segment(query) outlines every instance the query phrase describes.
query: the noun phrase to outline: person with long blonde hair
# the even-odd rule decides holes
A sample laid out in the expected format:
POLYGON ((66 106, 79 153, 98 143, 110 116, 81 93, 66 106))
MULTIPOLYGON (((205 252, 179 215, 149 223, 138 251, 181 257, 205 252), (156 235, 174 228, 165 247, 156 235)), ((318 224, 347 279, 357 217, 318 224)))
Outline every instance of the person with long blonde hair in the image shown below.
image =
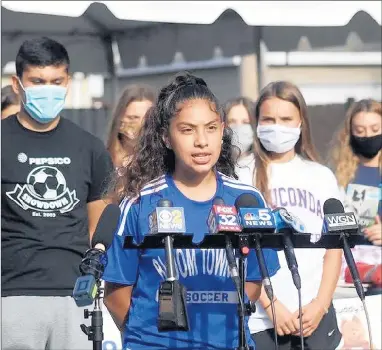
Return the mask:
MULTIPOLYGON (((237 172, 241 182, 255 185, 264 195, 271 208, 284 207, 304 223, 306 232, 312 233, 312 239, 317 239, 321 233, 323 218, 323 203, 330 198, 340 198, 338 185, 332 170, 318 163, 318 158, 312 139, 305 100, 298 88, 289 82, 277 81, 269 84, 262 90, 256 104, 253 126, 254 134, 254 153, 239 161, 237 172)), ((306 349, 335 349, 340 343, 342 336, 338 328, 336 316, 332 302, 340 272, 342 254, 340 250, 310 249, 295 249, 301 279, 302 309, 302 331, 305 342, 306 349)), ((279 348, 283 350, 295 349, 300 343, 300 335, 298 294, 291 277, 283 251, 278 253, 281 268, 271 279, 275 296, 274 304, 277 324, 272 323, 273 318, 271 302, 262 288, 256 312, 250 319, 249 324, 252 335, 258 347, 262 349, 270 349, 274 347, 274 327, 277 331, 279 348)))
MULTIPOLYGON (((344 122, 335 139, 336 143, 330 155, 330 161, 338 181, 345 194, 345 204, 347 209, 354 212, 358 215, 359 221, 365 235, 373 244, 381 246, 382 242, 382 231, 381 222, 382 210, 381 206, 382 166, 382 107, 381 103, 371 99, 364 99, 355 103, 349 108, 344 122)), ((364 250, 371 251, 366 247, 357 247, 357 250, 364 250)), ((380 248, 379 253, 375 258, 380 264, 380 248)), ((369 259, 370 254, 362 254, 369 259)))

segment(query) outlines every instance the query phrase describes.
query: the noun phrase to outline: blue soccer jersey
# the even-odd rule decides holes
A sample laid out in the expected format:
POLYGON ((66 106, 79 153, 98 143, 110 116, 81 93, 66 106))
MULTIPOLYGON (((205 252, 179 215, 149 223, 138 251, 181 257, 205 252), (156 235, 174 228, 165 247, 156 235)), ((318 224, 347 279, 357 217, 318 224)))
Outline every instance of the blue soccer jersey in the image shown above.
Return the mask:
MULTIPOLYGON (((103 276, 104 281, 134 286, 128 320, 125 327, 123 337, 123 348, 132 350, 147 349, 234 349, 238 343, 237 291, 231 279, 224 249, 174 249, 175 264, 180 283, 187 289, 187 308, 190 330, 186 332, 159 332, 157 328, 158 308, 158 288, 166 276, 165 258, 164 249, 124 250, 123 243, 126 235, 133 235, 138 243, 149 231, 149 215, 155 209, 159 199, 170 199, 175 207, 184 207, 186 232, 194 234, 196 240, 201 240, 208 231, 207 220, 213 201, 197 202, 185 197, 175 185, 172 176, 166 175, 152 181, 143 188, 138 199, 126 199, 121 202, 121 214, 119 226, 112 244, 107 253, 108 263, 103 276)), ((238 196, 244 193, 251 193, 262 199, 261 194, 252 186, 244 185, 233 179, 217 173, 217 196, 222 197, 226 205, 232 206, 238 196)), ((247 267, 246 280, 260 282, 261 277, 255 252, 251 251, 246 259, 247 267)), ((270 276, 274 275, 279 268, 279 263, 276 251, 269 249, 263 249, 265 260, 270 276)), ((246 326, 247 341, 254 346, 246 326)))

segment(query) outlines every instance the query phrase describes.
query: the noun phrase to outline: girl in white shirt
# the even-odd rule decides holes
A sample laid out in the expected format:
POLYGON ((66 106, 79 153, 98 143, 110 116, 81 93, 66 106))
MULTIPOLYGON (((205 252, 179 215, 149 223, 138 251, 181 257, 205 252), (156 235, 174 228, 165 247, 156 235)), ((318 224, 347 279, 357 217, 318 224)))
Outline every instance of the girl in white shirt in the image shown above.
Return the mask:
MULTIPOLYGON (((283 207, 301 219, 305 225, 306 232, 321 234, 323 219, 323 204, 329 198, 340 198, 336 179, 331 171, 317 162, 317 156, 312 141, 305 100, 297 87, 290 83, 281 81, 271 83, 262 90, 256 105, 254 123, 254 153, 240 160, 237 173, 242 182, 255 185, 263 194, 271 207, 283 207)), ((341 338, 332 301, 340 271, 342 250, 308 249, 295 248, 302 284, 302 318, 305 349, 334 349, 339 345, 341 338)), ((281 268, 272 279, 275 298, 276 327, 280 350, 298 349, 300 344, 299 331, 298 295, 285 259, 283 250, 278 252, 281 268)), ((249 323, 252 335, 259 349, 273 349, 274 343, 271 303, 263 289, 255 313, 251 317, 249 323)))

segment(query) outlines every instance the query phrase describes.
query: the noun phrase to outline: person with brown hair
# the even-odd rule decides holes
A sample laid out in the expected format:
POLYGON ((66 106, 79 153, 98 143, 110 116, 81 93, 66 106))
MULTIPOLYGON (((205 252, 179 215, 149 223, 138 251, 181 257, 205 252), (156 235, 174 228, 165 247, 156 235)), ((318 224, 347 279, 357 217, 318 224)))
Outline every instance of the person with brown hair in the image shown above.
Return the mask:
POLYGON ((227 101, 224 107, 225 116, 227 125, 231 128, 234 134, 233 137, 233 142, 240 150, 240 157, 243 157, 247 155, 252 151, 253 141, 253 131, 251 123, 254 117, 254 111, 255 107, 254 103, 251 99, 244 97, 239 97, 227 101))
POLYGON ((14 93, 12 86, 10 85, 6 85, 8 86, 4 86, 1 90, 1 119, 4 119, 19 112, 20 110, 20 103, 19 98, 15 92, 14 93))
POLYGON ((113 115, 107 142, 107 148, 111 155, 115 167, 121 167, 127 164, 131 156, 147 111, 151 108, 155 100, 156 95, 154 89, 147 85, 139 84, 141 85, 136 84, 132 85, 128 85, 124 90, 116 105, 113 115))
MULTIPOLYGON (((339 189, 334 175, 329 168, 319 164, 317 154, 312 141, 306 103, 299 89, 289 82, 277 81, 269 84, 262 90, 256 104, 253 126, 254 132, 253 154, 240 161, 237 171, 239 178, 242 182, 255 185, 264 195, 268 204, 273 208, 283 207, 302 221, 305 227, 304 232, 312 233, 311 240, 317 240, 321 235, 323 219, 323 204, 328 198, 340 198, 339 189)), ((298 248, 295 252, 301 278, 302 312, 302 331, 305 342, 306 349, 335 349, 340 342, 341 338, 332 301, 338 280, 341 266, 342 250, 304 249, 298 248)), ((300 328, 298 294, 291 277, 283 251, 278 252, 281 268, 271 279, 275 296, 275 304, 276 324, 271 323, 273 318, 271 303, 263 289, 257 307, 257 312, 251 316, 249 323, 252 335, 258 347, 262 349, 270 349, 274 347, 274 327, 277 331, 279 348, 283 350, 299 347, 300 328)))
MULTIPOLYGON (((381 225, 382 207, 381 203, 382 169, 382 104, 372 99, 364 99, 355 103, 348 109, 346 118, 335 139, 335 145, 330 155, 330 161, 340 186, 346 194, 344 202, 348 210, 354 212, 358 215, 360 224, 367 238, 375 245, 382 245, 382 229, 381 225)), ((364 250, 370 247, 356 247, 364 250)), ((379 264, 381 258, 379 253, 379 264)))

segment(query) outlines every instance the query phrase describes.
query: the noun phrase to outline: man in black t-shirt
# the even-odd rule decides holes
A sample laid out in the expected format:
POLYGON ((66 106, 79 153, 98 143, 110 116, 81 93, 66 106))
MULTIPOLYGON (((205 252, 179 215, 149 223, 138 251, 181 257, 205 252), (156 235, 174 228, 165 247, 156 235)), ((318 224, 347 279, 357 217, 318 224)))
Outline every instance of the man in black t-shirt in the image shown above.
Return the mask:
POLYGON ((59 116, 64 105, 70 80, 69 73, 69 59, 66 49, 59 43, 47 38, 28 40, 22 44, 16 58, 16 75, 12 79, 12 87, 21 99, 21 112, 2 121, 1 130, 2 152, 1 156, 2 264, 2 349, 27 349, 78 350, 91 349, 92 344, 82 332, 79 325, 84 322, 83 308, 78 308, 71 296, 76 279, 80 275, 79 265, 102 212, 106 204, 101 198, 108 178, 113 169, 111 159, 102 142, 69 121, 59 116))

